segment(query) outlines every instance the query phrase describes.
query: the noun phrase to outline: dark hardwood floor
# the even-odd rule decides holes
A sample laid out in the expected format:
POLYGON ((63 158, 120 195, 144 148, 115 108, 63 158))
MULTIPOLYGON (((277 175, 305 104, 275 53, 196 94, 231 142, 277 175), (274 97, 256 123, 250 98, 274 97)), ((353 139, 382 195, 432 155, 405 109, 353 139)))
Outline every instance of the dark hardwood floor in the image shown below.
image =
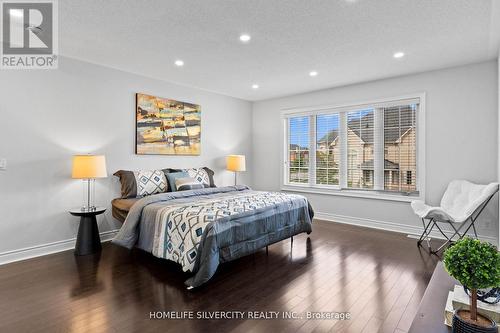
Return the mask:
POLYGON ((156 258, 139 250, 130 251, 108 243, 104 245, 101 255, 77 257, 70 251, 0 266, 0 332, 276 332, 406 332, 409 328, 436 263, 436 257, 417 247, 415 240, 399 234, 320 221, 315 221, 312 234, 295 236, 293 244, 288 240, 270 246, 268 256, 264 249, 255 254, 220 266, 216 276, 206 286, 189 292, 182 283, 187 277, 177 265, 156 258), (337 312, 350 312, 351 320, 291 319, 263 320, 182 320, 150 319, 150 311, 292 311, 302 315, 308 311, 337 312))

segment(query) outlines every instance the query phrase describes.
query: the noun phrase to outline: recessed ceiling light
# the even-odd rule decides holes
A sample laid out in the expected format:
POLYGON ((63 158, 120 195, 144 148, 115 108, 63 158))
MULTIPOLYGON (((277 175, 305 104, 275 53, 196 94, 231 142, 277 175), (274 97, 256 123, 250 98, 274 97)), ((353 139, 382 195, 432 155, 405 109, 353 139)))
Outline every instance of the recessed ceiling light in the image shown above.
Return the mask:
POLYGON ((400 58, 404 57, 405 55, 405 53, 403 52, 397 52, 395 53, 394 53, 393 57, 397 59, 400 58))
POLYGON ((12 17, 16 17, 20 18, 23 17, 23 11, 19 9, 10 9, 10 11, 9 12, 12 17))
POLYGON ((252 87, 252 89, 258 89, 259 87, 259 85, 257 84, 253 84, 252 87))
POLYGON ((176 66, 181 67, 184 65, 184 61, 180 60, 176 60, 175 63, 176 66))
POLYGON ((312 71, 308 74, 312 77, 314 77, 318 75, 318 72, 316 71, 312 71))
POLYGON ((243 34, 239 36, 240 41, 241 41, 245 43, 250 41, 251 40, 251 36, 247 34, 243 34))

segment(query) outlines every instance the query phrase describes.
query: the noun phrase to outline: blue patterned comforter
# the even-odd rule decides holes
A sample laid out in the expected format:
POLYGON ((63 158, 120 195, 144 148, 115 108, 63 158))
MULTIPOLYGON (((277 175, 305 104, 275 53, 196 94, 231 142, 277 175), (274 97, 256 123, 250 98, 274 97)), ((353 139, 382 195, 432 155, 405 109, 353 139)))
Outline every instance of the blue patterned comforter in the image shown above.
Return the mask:
POLYGON ((158 257, 168 259, 179 263, 185 271, 191 271, 195 275, 186 281, 187 286, 197 287, 208 281, 215 274, 219 263, 229 261, 254 252, 263 247, 303 232, 311 233, 312 209, 304 196, 275 192, 254 191, 245 186, 220 187, 160 194, 141 199, 132 208, 120 231, 112 242, 130 248, 137 246, 158 257))

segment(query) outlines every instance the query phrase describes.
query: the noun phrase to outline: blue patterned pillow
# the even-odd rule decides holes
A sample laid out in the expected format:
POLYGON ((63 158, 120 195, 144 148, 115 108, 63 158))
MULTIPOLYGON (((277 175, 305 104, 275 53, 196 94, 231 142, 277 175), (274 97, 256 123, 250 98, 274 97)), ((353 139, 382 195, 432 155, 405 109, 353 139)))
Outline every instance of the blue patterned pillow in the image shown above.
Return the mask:
POLYGON ((167 181, 164 172, 161 170, 153 170, 151 171, 142 171, 134 172, 134 174, 137 186, 137 197, 141 197, 158 193, 166 192, 167 188, 167 181))
POLYGON ((172 192, 177 191, 176 183, 176 179, 181 178, 185 178, 189 177, 189 174, 186 172, 173 172, 175 173, 170 173, 166 174, 167 178, 168 178, 168 182, 170 186, 172 192))

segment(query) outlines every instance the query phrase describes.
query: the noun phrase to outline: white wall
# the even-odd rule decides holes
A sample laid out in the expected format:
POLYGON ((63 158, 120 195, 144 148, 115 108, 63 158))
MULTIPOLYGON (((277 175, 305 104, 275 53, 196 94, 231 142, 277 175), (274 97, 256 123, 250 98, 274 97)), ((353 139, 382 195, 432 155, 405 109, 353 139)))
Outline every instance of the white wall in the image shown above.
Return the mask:
MULTIPOLYGON (((497 61, 319 91, 254 103, 252 116, 252 103, 192 88, 177 85, 62 57, 59 69, 54 71, 0 71, 0 158, 8 159, 8 171, 0 171, 0 253, 66 240, 75 237, 79 220, 67 214, 67 209, 81 205, 82 198, 82 182, 70 179, 71 155, 79 153, 101 153, 107 156, 109 178, 97 181, 98 203, 108 206, 111 199, 119 195, 119 183, 111 174, 120 168, 135 169, 202 166, 206 165, 215 169, 217 185, 232 184, 232 174, 224 170, 224 156, 230 153, 247 154, 248 171, 240 176, 241 183, 253 184, 256 189, 279 190, 280 112, 282 108, 354 102, 425 91, 427 95, 426 197, 430 203, 437 204, 447 183, 453 178, 465 178, 482 183, 497 180, 498 144, 498 66, 497 61), (153 156, 138 156, 134 154, 134 112, 136 91, 200 104, 202 108, 202 155, 197 157, 153 156)), ((351 217, 358 221, 379 221, 411 226, 420 226, 407 203, 307 194, 316 211, 323 215, 351 217)), ((482 235, 498 235, 498 204, 496 199, 478 225, 482 235)), ((113 230, 119 226, 109 211, 99 219, 100 231, 113 230)))
MULTIPOLYGON (((232 185, 233 175, 224 170, 225 163, 224 156, 230 153, 247 155, 247 161, 251 162, 252 126, 251 103, 230 97, 147 78, 71 59, 61 58, 59 70, 0 71, 0 158, 8 158, 8 171, 0 171, 0 255, 8 251, 71 239, 76 235, 78 219, 69 215, 68 209, 81 205, 83 192, 81 181, 71 179, 71 156, 80 153, 97 153, 106 155, 109 178, 97 180, 97 203, 110 207, 110 200, 119 195, 119 181, 111 174, 121 168, 132 170, 154 168, 209 166, 216 171, 216 185, 232 185), (177 157, 173 156, 138 156, 134 154, 135 122, 135 92, 140 92, 199 104, 202 108, 202 156, 177 157)), ((105 215, 100 217, 98 221, 101 231, 116 229, 119 225, 112 217, 109 208, 105 215)), ((246 183, 251 183, 251 173, 242 173, 239 180, 246 183)))
MULTIPOLYGON (((255 188, 269 190, 278 190, 280 186, 280 146, 282 142, 280 135, 280 109, 288 108, 350 103, 422 92, 426 92, 426 199, 430 204, 437 205, 449 181, 453 179, 467 179, 480 183, 488 183, 497 180, 497 160, 498 152, 497 61, 466 66, 347 86, 258 102, 253 104, 253 171, 255 188)), ((391 227, 396 230, 417 232, 420 222, 412 212, 409 203, 313 194, 305 194, 310 200, 313 207, 320 216, 374 226, 391 227)), ((488 208, 479 224, 479 233, 494 239, 498 234, 498 200, 496 196, 493 204, 488 208)))

